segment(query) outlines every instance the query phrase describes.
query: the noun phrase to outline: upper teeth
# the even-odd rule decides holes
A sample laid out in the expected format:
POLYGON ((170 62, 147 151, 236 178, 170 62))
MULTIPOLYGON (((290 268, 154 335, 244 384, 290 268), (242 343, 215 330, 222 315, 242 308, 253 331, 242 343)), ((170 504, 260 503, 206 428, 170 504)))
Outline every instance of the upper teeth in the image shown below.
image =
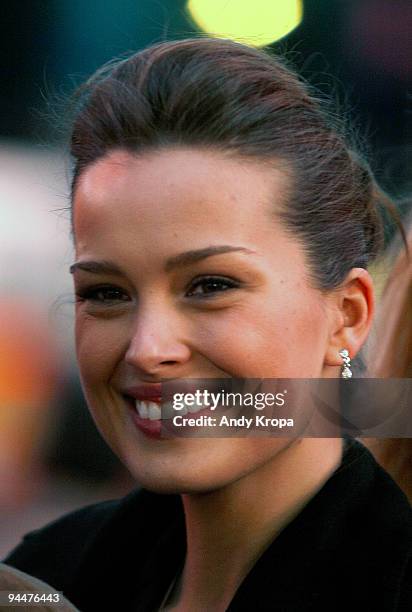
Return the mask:
POLYGON ((136 400, 135 402, 135 406, 140 418, 154 420, 158 420, 162 418, 171 418, 176 415, 185 415, 189 412, 194 413, 198 412, 204 408, 202 405, 186 406, 178 410, 173 409, 172 402, 167 402, 162 405, 162 409, 158 403, 150 401, 136 400))
POLYGON ((141 418, 153 420, 157 420, 161 419, 161 410, 159 405, 155 402, 149 401, 136 400, 136 409, 138 413, 141 418))

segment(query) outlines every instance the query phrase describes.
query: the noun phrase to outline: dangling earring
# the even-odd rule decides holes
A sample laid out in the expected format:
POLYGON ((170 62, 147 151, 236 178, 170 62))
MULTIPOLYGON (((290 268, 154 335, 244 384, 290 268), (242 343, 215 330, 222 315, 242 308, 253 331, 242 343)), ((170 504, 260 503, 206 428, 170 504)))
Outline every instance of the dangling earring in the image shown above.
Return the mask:
POLYGON ((339 354, 342 358, 343 362, 341 374, 341 377, 345 379, 353 377, 352 376, 351 365, 351 361, 349 355, 349 353, 347 349, 340 349, 339 354))

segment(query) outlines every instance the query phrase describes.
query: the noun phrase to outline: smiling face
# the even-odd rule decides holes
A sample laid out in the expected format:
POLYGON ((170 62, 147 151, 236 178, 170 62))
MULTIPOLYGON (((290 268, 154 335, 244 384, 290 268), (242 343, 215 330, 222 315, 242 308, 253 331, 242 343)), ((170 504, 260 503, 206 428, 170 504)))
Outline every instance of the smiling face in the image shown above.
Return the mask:
POLYGON ((82 381, 89 406, 102 435, 142 485, 158 491, 202 491, 221 487, 271 462, 288 440, 276 438, 189 439, 153 440, 137 429, 130 415, 130 406, 124 395, 129 387, 179 378, 305 378, 329 376, 331 368, 324 364, 329 335, 327 297, 310 285, 308 264, 301 244, 286 231, 276 216, 291 191, 291 177, 285 168, 235 158, 216 152, 182 148, 150 152, 138 156, 115 150, 83 171, 74 196, 74 226, 77 263, 74 272, 77 298, 76 313, 76 345, 82 381))

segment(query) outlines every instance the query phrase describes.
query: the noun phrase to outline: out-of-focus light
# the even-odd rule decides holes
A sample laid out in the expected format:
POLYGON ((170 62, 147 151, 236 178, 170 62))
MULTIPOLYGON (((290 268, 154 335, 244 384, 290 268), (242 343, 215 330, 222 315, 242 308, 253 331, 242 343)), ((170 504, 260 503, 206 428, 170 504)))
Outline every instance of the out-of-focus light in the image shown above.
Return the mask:
POLYGON ((211 36, 231 39, 258 47, 267 45, 282 38, 298 26, 301 22, 303 13, 302 0, 189 0, 187 6, 189 12, 192 18, 199 27, 211 36))

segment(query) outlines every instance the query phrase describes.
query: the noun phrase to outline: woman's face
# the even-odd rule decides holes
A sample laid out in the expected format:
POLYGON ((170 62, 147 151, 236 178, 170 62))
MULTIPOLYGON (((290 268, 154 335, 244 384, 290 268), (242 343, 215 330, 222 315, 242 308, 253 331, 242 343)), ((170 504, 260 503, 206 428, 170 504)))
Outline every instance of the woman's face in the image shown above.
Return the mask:
POLYGON ((327 297, 310 285, 308 265, 301 244, 284 229, 276 216, 291 191, 291 178, 286 169, 231 157, 218 152, 180 148, 136 155, 116 150, 87 168, 82 174, 74 197, 75 265, 77 352, 83 385, 91 412, 104 438, 143 486, 160 491, 206 491, 233 482, 270 462, 289 441, 283 438, 190 438, 156 439, 141 432, 133 419, 128 390, 139 388, 150 389, 161 381, 188 378, 305 378, 329 376, 331 368, 325 365, 328 331, 327 297))

